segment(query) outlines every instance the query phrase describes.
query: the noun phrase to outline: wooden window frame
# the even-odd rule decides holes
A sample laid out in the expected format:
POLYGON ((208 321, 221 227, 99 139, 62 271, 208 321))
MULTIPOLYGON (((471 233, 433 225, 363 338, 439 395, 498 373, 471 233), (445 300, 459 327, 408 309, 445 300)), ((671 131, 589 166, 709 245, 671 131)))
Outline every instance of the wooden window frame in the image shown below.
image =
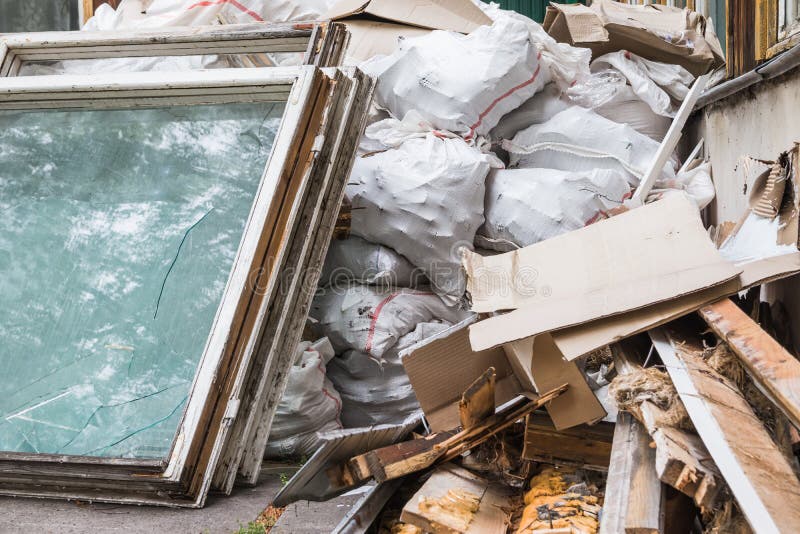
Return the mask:
POLYGON ((265 54, 289 52, 304 53, 303 64, 324 67, 337 66, 341 64, 347 37, 346 27, 339 23, 260 24, 251 23, 149 31, 46 32, 26 34, 8 34, 0 38, 0 78, 17 76, 23 61, 57 61, 75 59, 89 59, 209 55, 229 54, 243 56, 240 67, 269 67, 273 66, 265 54))
MULTIPOLYGON (((262 384, 257 396, 248 402, 248 421, 260 416, 255 425, 268 428, 292 361, 293 350, 286 350, 298 342, 315 284, 313 273, 296 273, 285 286, 279 276, 292 257, 306 258, 305 264, 321 267, 352 160, 346 153, 332 165, 326 145, 323 131, 337 144, 348 138, 353 157, 371 99, 372 81, 355 70, 347 76, 339 69, 326 69, 326 73, 312 66, 241 69, 225 69, 176 73, 156 72, 84 76, 40 76, 0 78, 0 110, 113 109, 254 102, 285 102, 286 108, 248 218, 234 264, 204 350, 170 454, 164 461, 0 452, 0 494, 97 500, 109 502, 195 507, 202 506, 239 415, 239 407, 250 383, 262 384), (268 320, 278 324, 274 339, 264 339, 268 320), (344 120, 349 109, 360 113, 359 120, 344 120), (329 230, 306 235, 310 224, 329 230), (260 374, 254 377, 251 371, 257 363, 260 374), (317 195, 313 202, 307 200, 311 190, 317 195)), ((225 465, 223 480, 233 480, 239 463, 225 465)), ((255 438, 240 431, 237 437, 252 444, 255 438)))

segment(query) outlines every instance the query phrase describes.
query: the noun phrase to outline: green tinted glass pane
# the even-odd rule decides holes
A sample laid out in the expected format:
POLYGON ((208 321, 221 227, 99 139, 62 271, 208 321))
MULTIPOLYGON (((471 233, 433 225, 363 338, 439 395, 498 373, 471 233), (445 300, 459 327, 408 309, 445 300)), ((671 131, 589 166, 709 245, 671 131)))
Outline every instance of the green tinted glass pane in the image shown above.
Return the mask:
POLYGON ((0 450, 6 451, 118 457, 161 458, 169 453, 200 358, 203 352, 283 112, 284 104, 260 103, 129 110, 0 112, 0 377, 0 450))
POLYGON ((62 30, 79 30, 79 11, 78 7, 80 0, 0 0, 0 33, 49 31, 62 30))

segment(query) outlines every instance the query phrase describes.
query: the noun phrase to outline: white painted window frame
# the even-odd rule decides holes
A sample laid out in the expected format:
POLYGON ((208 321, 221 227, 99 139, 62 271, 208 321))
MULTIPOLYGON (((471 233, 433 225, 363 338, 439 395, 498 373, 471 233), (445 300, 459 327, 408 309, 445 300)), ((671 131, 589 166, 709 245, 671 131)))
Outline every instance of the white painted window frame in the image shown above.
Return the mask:
POLYGON ((75 59, 87 59, 211 55, 229 55, 244 56, 243 67, 266 67, 271 65, 260 56, 264 54, 292 52, 305 54, 303 63, 320 67, 337 66, 340 62, 346 32, 341 24, 334 23, 254 24, 241 24, 207 26, 192 28, 175 28, 157 31, 91 31, 50 32, 0 35, 0 77, 15 77, 24 61, 57 61, 75 59))
MULTIPOLYGON (((248 279, 258 243, 270 212, 273 196, 298 150, 293 145, 304 127, 304 116, 314 97, 314 79, 322 74, 313 66, 243 69, 224 69, 175 73, 157 72, 87 76, 40 76, 0 78, 0 110, 88 109, 121 109, 189 105, 253 102, 286 102, 286 108, 244 229, 238 251, 192 384, 190 395, 170 453, 166 461, 50 455, 4 452, 0 454, 0 461, 11 467, 19 465, 21 470, 30 472, 33 466, 45 473, 57 473, 59 468, 68 465, 86 469, 110 467, 124 471, 141 471, 141 475, 151 477, 154 484, 179 486, 186 483, 187 472, 196 467, 187 465, 191 447, 201 439, 199 421, 208 408, 207 401, 216 379, 230 333, 237 325, 234 315, 241 299, 249 298, 248 279)), ((215 450, 223 445, 227 426, 222 424, 216 438, 215 450)), ((213 462, 203 475, 207 488, 214 470, 213 462)), ((248 368, 245 360, 239 370, 248 368)), ((242 358, 252 358, 251 351, 242 358)))

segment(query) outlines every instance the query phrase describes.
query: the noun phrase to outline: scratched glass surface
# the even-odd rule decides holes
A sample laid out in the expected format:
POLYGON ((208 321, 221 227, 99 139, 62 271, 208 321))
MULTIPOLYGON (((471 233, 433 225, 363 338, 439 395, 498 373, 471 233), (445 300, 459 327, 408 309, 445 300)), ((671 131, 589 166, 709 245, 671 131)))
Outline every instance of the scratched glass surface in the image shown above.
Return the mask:
POLYGON ((285 104, 259 103, 127 110, 0 112, 0 377, 0 451, 135 458, 162 458, 168 455, 236 253, 285 104))

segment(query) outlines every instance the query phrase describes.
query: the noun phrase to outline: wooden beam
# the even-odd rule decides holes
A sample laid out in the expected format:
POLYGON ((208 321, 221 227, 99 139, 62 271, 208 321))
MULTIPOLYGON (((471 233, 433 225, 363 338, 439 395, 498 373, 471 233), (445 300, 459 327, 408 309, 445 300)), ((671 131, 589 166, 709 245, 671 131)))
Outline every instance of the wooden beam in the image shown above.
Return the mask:
POLYGON ((373 477, 377 482, 384 482, 426 469, 437 463, 443 463, 453 459, 487 440, 565 392, 569 387, 565 384, 539 396, 535 401, 523 398, 491 416, 481 423, 471 428, 457 432, 444 432, 374 450, 351 459, 347 463, 345 470, 353 481, 363 481, 373 477))
POLYGON ((624 532, 628 534, 662 533, 664 528, 664 488, 655 469, 655 449, 650 448, 650 438, 643 426, 628 413, 622 412, 618 416, 615 428, 605 495, 611 496, 605 500, 603 511, 603 519, 600 526, 600 534, 616 534, 624 532))
POLYGON ((756 532, 800 532, 800 482, 791 467, 735 385, 706 364, 700 355, 702 343, 684 323, 672 323, 669 331, 664 328, 650 330, 650 336, 668 371, 695 427, 726 481, 751 527, 756 532))
POLYGON ((774 339, 770 336, 754 321, 729 299, 723 299, 700 309, 699 313, 717 335, 724 340, 739 359, 753 380, 766 395, 796 427, 800 428, 800 362, 774 339))

